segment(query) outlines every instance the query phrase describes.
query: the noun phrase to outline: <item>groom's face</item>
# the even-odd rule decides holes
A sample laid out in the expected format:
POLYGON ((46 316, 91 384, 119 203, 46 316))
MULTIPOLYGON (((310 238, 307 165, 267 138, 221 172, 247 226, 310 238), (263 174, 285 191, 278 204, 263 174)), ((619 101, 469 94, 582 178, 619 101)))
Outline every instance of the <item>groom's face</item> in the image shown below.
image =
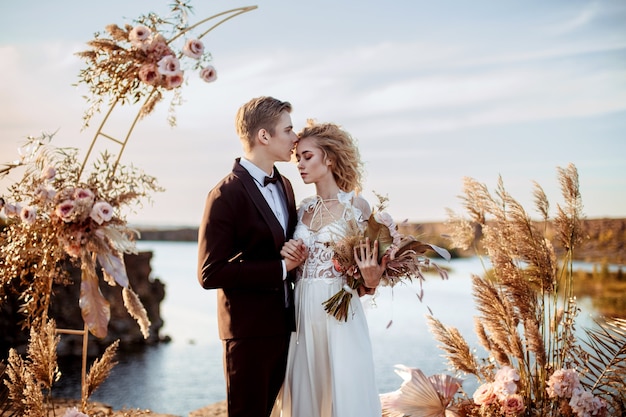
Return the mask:
POLYGON ((293 129, 292 121, 290 115, 287 111, 283 111, 274 130, 274 134, 269 137, 269 144, 273 157, 277 161, 287 162, 291 160, 292 154, 296 143, 298 139, 296 134, 293 129))

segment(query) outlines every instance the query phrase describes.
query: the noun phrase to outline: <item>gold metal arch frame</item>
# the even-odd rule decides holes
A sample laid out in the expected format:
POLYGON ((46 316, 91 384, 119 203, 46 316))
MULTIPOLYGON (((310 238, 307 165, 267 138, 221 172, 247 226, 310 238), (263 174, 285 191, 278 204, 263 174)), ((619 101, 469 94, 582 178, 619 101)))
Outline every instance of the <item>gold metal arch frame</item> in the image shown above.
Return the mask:
MULTIPOLYGON (((104 128, 116 106, 120 100, 119 96, 113 101, 98 128, 92 140, 84 159, 79 175, 80 178, 98 139, 101 138, 107 139, 117 144, 121 147, 113 167, 111 174, 113 174, 117 168, 123 152, 138 121, 141 119, 143 107, 150 101, 152 97, 157 91, 157 87, 154 87, 135 117, 126 135, 121 139, 116 138, 104 132, 104 128)), ((201 39, 217 27, 229 20, 244 13, 257 9, 258 5, 242 7, 225 11, 204 19, 181 31, 169 40, 168 44, 174 41, 182 36, 186 33, 201 26, 205 23, 223 16, 223 18, 215 23, 199 35, 197 39, 201 39)))

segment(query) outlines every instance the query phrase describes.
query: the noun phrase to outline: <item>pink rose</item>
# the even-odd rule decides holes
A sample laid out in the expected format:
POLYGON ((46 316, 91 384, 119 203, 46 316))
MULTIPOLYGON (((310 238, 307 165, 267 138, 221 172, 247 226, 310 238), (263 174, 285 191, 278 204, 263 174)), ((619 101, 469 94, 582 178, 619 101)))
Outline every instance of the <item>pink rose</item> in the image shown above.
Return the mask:
POLYGON ((155 64, 149 63, 150 64, 145 64, 140 67, 138 74, 139 79, 146 84, 151 85, 156 85, 160 79, 160 75, 157 67, 155 64))
POLYGON ((184 79, 183 76, 183 71, 179 71, 172 75, 167 75, 165 78, 165 88, 168 90, 172 90, 170 89, 176 88, 182 85, 184 79))
POLYGON ((69 200, 65 200, 58 205, 55 210, 55 215, 65 222, 71 222, 74 214, 75 205, 73 201, 69 200))
POLYGON ((96 223, 101 224, 106 221, 106 222, 110 221, 113 215, 113 210, 112 206, 108 203, 103 201, 100 201, 95 203, 90 214, 90 216, 96 223))
POLYGON ((167 56, 173 56, 174 54, 172 50, 169 47, 165 38, 162 35, 158 34, 154 36, 147 49, 151 60, 155 62, 159 61, 162 57, 167 56))
POLYGON ((167 76, 173 76, 180 72, 180 64, 178 59, 172 55, 166 55, 158 61, 157 66, 158 64, 158 70, 160 74, 167 76))
POLYGON ((201 57, 204 52, 204 44, 200 40, 194 39, 189 39, 185 44, 182 50, 183 54, 191 58, 198 59, 201 57))
POLYGON ((519 381, 520 376, 516 369, 509 366, 503 366, 496 374, 494 380, 494 390, 498 396, 501 400, 507 397, 508 395, 513 394, 517 391, 517 381, 519 381))
POLYGON ((77 200, 89 201, 93 201, 95 197, 93 192, 89 189, 77 188, 74 192, 74 198, 77 200))
POLYGON ((492 383, 485 383, 478 387, 474 393, 473 396, 474 403, 478 405, 489 405, 495 403, 497 399, 496 395, 494 391, 492 383))
POLYGON ((28 206, 24 206, 20 211, 20 217, 22 221, 28 224, 32 224, 35 222, 37 215, 37 209, 34 207, 28 206))
POLYGON ((516 416, 521 414, 525 410, 525 406, 524 401, 521 395, 517 394, 511 394, 504 399, 501 404, 501 412, 507 416, 516 416))
POLYGON ((50 180, 54 178, 56 174, 56 170, 55 168, 51 166, 47 166, 42 170, 40 179, 45 180, 50 180))
POLYGON ((212 66, 207 66, 200 71, 200 78, 207 83, 215 81, 217 78, 217 74, 215 68, 212 66))
POLYGON ((146 46, 148 40, 151 34, 151 30, 147 27, 143 25, 138 25, 131 30, 129 34, 129 40, 133 46, 142 49, 146 46))

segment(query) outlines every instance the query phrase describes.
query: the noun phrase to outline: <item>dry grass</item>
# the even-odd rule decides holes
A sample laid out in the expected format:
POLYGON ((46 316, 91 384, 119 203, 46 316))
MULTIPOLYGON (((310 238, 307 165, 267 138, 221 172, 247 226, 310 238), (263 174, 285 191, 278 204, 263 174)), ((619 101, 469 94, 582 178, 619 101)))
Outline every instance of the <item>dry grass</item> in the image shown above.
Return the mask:
MULTIPOLYGON (((553 221, 556 241, 565 250, 562 257, 558 259, 547 232, 549 221, 549 202, 540 186, 535 184, 535 207, 542 221, 533 221, 528 213, 506 190, 501 177, 493 195, 486 186, 469 178, 465 180, 463 201, 468 217, 451 213, 449 224, 454 247, 465 249, 473 247, 487 254, 490 271, 482 277, 473 276, 473 295, 479 315, 476 319, 476 335, 488 354, 486 358, 476 358, 456 329, 448 328, 433 317, 429 318, 432 333, 441 345, 452 368, 457 371, 474 375, 480 383, 492 382, 495 369, 510 365, 519 373, 518 392, 524 399, 527 416, 535 415, 548 416, 567 415, 573 411, 567 403, 550 398, 546 392, 548 380, 554 371, 562 369, 576 369, 579 373, 583 387, 606 402, 609 415, 623 415, 626 402, 626 321, 610 318, 597 322, 597 327, 586 331, 589 340, 580 340, 576 335, 575 319, 578 312, 574 290, 574 274, 572 264, 575 249, 585 240, 582 224, 582 206, 576 167, 558 168, 558 175, 564 203, 556 207, 556 217, 553 221)), ((489 416, 498 414, 492 409, 476 407, 472 415, 489 416)))

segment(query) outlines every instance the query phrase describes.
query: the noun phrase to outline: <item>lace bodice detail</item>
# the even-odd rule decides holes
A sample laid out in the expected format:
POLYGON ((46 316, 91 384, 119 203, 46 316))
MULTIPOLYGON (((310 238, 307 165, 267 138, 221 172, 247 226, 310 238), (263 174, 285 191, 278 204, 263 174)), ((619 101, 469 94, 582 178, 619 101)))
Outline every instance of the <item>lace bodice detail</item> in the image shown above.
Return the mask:
POLYGON ((360 199, 364 201, 361 197, 355 197, 353 192, 347 193, 339 191, 338 202, 342 205, 343 209, 340 215, 326 221, 317 228, 313 229, 302 222, 303 214, 307 211, 319 210, 319 205, 323 203, 318 196, 310 197, 302 201, 298 211, 298 222, 294 234, 294 239, 302 239, 308 250, 307 260, 298 268, 296 280, 328 278, 333 279, 343 279, 343 275, 335 269, 332 259, 333 255, 332 243, 337 242, 347 235, 353 229, 355 224, 362 230, 365 226, 366 217, 364 217, 363 211, 354 205, 354 199, 360 199))

